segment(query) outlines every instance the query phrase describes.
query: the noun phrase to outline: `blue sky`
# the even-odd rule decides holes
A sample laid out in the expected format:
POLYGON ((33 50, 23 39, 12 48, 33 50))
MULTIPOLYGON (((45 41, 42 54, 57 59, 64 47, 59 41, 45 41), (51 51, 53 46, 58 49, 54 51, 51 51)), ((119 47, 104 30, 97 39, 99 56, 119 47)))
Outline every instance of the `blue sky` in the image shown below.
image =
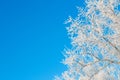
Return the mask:
POLYGON ((77 11, 76 6, 82 6, 83 3, 82 0, 0 0, 0 80, 52 80, 54 76, 54 75, 58 75, 66 69, 66 67, 62 64, 60 62, 64 57, 63 58, 62 52, 65 46, 70 46, 70 41, 68 38, 66 28, 65 30, 66 25, 62 23, 67 19, 69 15, 73 16, 77 14, 77 11))

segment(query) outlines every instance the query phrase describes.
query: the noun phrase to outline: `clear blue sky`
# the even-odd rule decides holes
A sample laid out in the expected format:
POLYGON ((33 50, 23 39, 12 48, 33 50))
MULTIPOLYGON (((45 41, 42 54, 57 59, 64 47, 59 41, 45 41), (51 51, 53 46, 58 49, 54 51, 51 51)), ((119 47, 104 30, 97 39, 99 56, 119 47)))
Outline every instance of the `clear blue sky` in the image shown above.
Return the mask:
POLYGON ((69 14, 73 16, 77 14, 77 11, 76 6, 82 5, 83 4, 82 0, 0 0, 0 80, 52 80, 54 76, 54 75, 58 75, 66 69, 66 67, 62 64, 60 62, 63 58, 62 52, 64 48, 64 46, 69 46, 70 43, 68 38, 66 29, 65 28, 64 21, 68 18, 69 14))

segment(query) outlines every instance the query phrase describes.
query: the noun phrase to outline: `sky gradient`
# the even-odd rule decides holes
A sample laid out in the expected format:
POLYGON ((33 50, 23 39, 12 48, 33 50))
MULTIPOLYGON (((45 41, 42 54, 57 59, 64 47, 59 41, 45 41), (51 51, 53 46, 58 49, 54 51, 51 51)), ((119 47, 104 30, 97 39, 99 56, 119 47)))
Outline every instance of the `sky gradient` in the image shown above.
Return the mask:
POLYGON ((82 0, 0 0, 0 80, 52 80, 55 75, 59 75, 67 68, 62 64, 60 62, 64 57, 63 58, 62 52, 65 46, 70 46, 70 41, 68 38, 67 33, 64 22, 68 17, 69 15, 74 16, 78 13, 77 12, 76 6, 82 6, 83 4, 82 0))

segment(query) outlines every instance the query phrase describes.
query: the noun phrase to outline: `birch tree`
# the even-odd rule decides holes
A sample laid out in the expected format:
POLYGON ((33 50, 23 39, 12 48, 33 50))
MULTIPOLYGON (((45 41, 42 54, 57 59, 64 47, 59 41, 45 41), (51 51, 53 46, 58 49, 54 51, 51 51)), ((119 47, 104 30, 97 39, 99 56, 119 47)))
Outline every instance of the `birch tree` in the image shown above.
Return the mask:
POLYGON ((55 77, 57 78, 54 80, 120 80, 120 0, 85 0, 86 6, 87 7, 83 8, 78 7, 78 14, 76 18, 69 17, 69 18, 66 23, 70 23, 69 27, 67 27, 69 37, 71 40, 71 42, 72 48, 68 49, 65 49, 65 58, 63 61, 63 62, 67 67, 68 69, 62 73, 63 74, 59 77, 55 77))

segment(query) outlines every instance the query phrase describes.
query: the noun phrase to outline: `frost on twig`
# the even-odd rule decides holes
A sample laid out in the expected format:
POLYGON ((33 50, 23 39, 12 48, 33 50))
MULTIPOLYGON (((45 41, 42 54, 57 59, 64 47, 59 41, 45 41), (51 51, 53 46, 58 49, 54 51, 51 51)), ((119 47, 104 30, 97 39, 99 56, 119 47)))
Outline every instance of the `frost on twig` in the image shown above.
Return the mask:
POLYGON ((86 4, 86 6, 83 10, 83 8, 78 8, 79 12, 76 18, 74 20, 71 16, 68 20, 68 24, 69 22, 71 26, 67 27, 69 38, 70 36, 72 47, 73 48, 65 51, 66 55, 64 60, 63 63, 68 66, 68 70, 62 73, 61 77, 58 77, 60 78, 55 80, 120 80, 120 0, 85 0, 86 4))

